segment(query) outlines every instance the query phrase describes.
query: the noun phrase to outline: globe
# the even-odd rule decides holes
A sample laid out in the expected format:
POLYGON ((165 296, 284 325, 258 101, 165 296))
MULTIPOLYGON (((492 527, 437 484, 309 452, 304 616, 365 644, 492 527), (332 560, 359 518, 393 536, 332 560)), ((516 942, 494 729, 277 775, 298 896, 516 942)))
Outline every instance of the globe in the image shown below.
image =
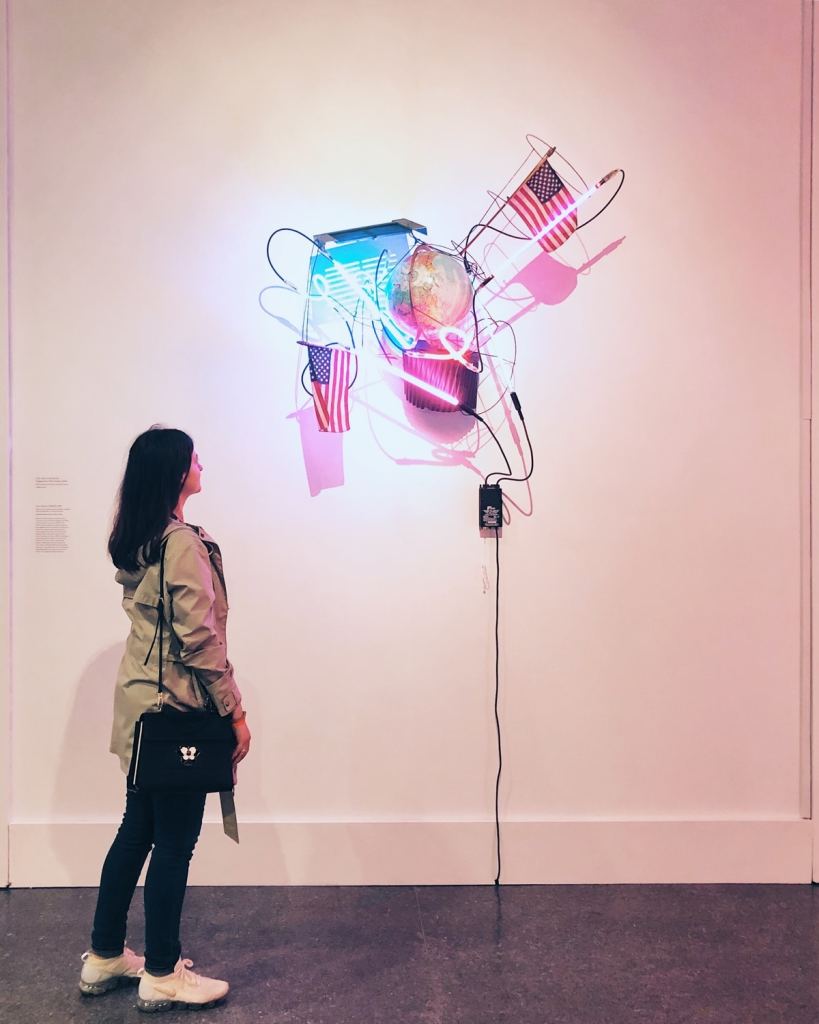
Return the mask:
POLYGON ((390 312, 397 324, 419 339, 423 338, 437 350, 443 350, 436 342, 443 328, 457 328, 464 320, 472 307, 472 285, 462 261, 458 258, 422 242, 406 255, 392 273, 387 289, 387 301, 390 312))

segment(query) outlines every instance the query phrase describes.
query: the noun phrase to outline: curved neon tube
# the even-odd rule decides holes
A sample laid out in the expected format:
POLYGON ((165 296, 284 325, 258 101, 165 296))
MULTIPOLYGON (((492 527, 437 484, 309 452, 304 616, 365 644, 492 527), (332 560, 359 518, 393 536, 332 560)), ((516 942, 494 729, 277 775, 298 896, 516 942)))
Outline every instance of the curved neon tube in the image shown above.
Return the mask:
POLYGON ((435 397, 446 402, 454 407, 458 407, 461 403, 452 395, 397 368, 383 360, 382 367, 385 372, 389 373, 425 391, 435 397))
POLYGON ((369 309, 374 319, 383 321, 386 317, 389 321, 391 333, 395 333, 400 348, 408 350, 414 347, 417 340, 406 333, 393 319, 389 314, 382 311, 375 300, 364 287, 355 275, 349 272, 345 266, 336 260, 329 254, 325 252, 325 254, 348 284, 356 291, 369 309))

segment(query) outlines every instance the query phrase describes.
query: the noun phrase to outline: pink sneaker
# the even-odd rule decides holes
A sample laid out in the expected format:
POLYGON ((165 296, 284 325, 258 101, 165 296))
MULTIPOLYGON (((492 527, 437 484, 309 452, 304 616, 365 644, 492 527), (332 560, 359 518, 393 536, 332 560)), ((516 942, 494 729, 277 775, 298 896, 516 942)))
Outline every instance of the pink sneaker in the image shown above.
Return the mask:
POLYGON ((138 1009, 145 1012, 153 1012, 176 1009, 205 1009, 213 1006, 222 1000, 229 990, 229 986, 227 982, 198 975, 189 969, 193 961, 180 959, 172 973, 161 977, 156 977, 143 972, 140 980, 137 1004, 138 1009))
POLYGON ((82 955, 83 965, 79 985, 81 994, 94 996, 101 995, 121 985, 138 980, 144 968, 144 958, 137 955, 126 946, 121 955, 113 958, 101 958, 90 950, 82 955))

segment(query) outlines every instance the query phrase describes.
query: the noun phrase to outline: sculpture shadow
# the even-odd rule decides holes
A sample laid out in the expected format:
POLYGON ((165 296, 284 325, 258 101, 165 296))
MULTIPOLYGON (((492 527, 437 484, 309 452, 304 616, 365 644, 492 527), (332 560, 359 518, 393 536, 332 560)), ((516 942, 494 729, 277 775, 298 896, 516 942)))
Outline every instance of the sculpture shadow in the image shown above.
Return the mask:
POLYGON ((514 304, 519 307, 513 314, 504 316, 509 323, 513 323, 542 306, 555 306, 566 300, 576 290, 580 278, 588 275, 594 266, 614 252, 626 240, 624 236, 613 241, 577 268, 568 265, 557 259, 553 255, 542 250, 498 289, 488 288, 489 293, 484 300, 484 305, 489 311, 501 301, 514 304), (523 298, 517 299, 511 293, 522 287, 525 294, 523 298))
POLYGON ((268 285, 259 292, 258 299, 259 305, 262 310, 266 314, 287 330, 296 335, 297 338, 301 338, 302 329, 284 316, 272 311, 266 303, 265 298, 268 292, 283 292, 288 296, 293 296, 293 289, 283 285, 268 285))
POLYGON ((74 688, 74 700, 66 725, 57 762, 52 802, 52 820, 56 822, 69 821, 98 821, 121 815, 124 804, 125 778, 109 748, 115 680, 125 645, 121 642, 100 650, 84 669, 74 688))
POLYGON ((454 447, 472 431, 474 419, 459 410, 451 412, 441 412, 421 409, 405 401, 403 382, 393 377, 386 377, 380 386, 386 387, 398 401, 404 415, 403 419, 395 415, 381 403, 377 405, 366 398, 366 389, 360 389, 356 396, 356 406, 365 411, 371 436, 381 452, 397 466, 425 466, 438 467, 463 466, 477 473, 481 472, 474 465, 474 459, 480 447, 454 447), (377 426, 378 421, 389 427, 393 433, 402 432, 413 438, 421 437, 431 444, 428 458, 396 454, 390 451, 377 426))
POLYGON ((298 426, 308 489, 311 497, 315 497, 324 490, 343 486, 345 481, 343 455, 343 433, 323 432, 319 430, 314 411, 311 403, 289 414, 287 419, 295 421, 298 426))

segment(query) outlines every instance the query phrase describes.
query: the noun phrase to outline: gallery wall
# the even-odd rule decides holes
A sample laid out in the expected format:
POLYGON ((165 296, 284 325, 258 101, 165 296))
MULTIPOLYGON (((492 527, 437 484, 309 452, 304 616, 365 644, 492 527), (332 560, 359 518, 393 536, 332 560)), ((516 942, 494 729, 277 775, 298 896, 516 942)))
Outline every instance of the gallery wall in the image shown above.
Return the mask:
MULTIPOLYGON (((10 582, 10 460, 11 451, 9 370, 10 366, 8 301, 9 297, 8 228, 8 186, 7 143, 8 135, 6 74, 1 77, 4 101, 0 103, 0 139, 2 143, 0 165, 0 280, 0 393, 0 431, 3 439, 0 443, 0 563, 4 568, 0 573, 0 652, 0 731, 4 741, 3 752, 0 756, 0 825, 2 832, 0 843, 0 884, 5 884, 8 879, 8 829, 10 782, 10 653, 11 625, 10 582)), ((6 0, 0 0, 0 53, 7 55, 6 16, 6 0)))
MULTIPOLYGON (((189 430, 205 467, 203 491, 186 510, 221 542, 231 603, 230 647, 254 739, 237 794, 243 841, 237 851, 210 825, 195 859, 195 882, 487 882, 494 876, 494 543, 477 532, 477 483, 499 463, 485 436, 412 412, 374 368, 353 389, 349 434, 319 438, 298 382, 300 300, 277 295, 276 318, 260 308, 259 291, 275 281, 264 257, 268 233, 286 224, 311 234, 403 217, 425 223, 434 242, 460 238, 527 153, 527 131, 553 142, 590 181, 622 166, 627 183, 609 210, 518 282, 497 311, 520 310, 515 378, 538 460, 530 487, 508 485, 515 503, 501 537, 500 702, 505 758, 500 794, 506 881, 810 881, 811 871, 807 676, 801 661, 805 486, 801 427, 800 226, 802 11, 799 0, 524 2, 378 4, 90 0, 10 0, 13 622, 10 844, 11 884, 91 884, 123 801, 124 780, 108 748, 112 688, 127 626, 104 547, 125 454, 134 435, 157 421, 189 430), (321 488, 308 470, 331 466, 321 488)), ((310 249, 291 241, 280 252, 290 276, 303 281, 310 249)), ((514 425, 499 406, 490 419, 518 460, 514 425)))
MULTIPOLYGON (((802 426, 803 436, 803 465, 808 464, 802 475, 814 481, 819 473, 819 450, 812 412, 819 399, 819 376, 813 370, 813 310, 819 307, 819 254, 812 243, 819 230, 819 211, 813 201, 813 195, 819 191, 819 169, 813 157, 819 149, 819 127, 815 113, 819 108, 819 83, 815 75, 815 57, 819 32, 814 4, 804 7, 803 54, 803 93, 802 114, 806 138, 810 139, 810 145, 803 145, 802 232, 803 266, 807 268, 807 287, 803 288, 802 315, 802 362, 808 364, 808 372, 803 372, 802 426)), ((816 743, 819 736, 819 702, 812 698, 813 683, 819 672, 819 645, 816 641, 816 618, 813 611, 817 603, 817 582, 813 570, 811 553, 803 562, 803 625, 803 662, 810 668, 811 716, 803 716, 803 730, 810 730, 811 762, 811 795, 810 804, 813 828, 813 880, 819 879, 819 824, 813 810, 813 796, 819 789, 819 759, 816 755, 816 743)), ((808 505, 803 518, 810 543, 819 530, 819 503, 812 500, 812 483, 808 495, 808 505)))

